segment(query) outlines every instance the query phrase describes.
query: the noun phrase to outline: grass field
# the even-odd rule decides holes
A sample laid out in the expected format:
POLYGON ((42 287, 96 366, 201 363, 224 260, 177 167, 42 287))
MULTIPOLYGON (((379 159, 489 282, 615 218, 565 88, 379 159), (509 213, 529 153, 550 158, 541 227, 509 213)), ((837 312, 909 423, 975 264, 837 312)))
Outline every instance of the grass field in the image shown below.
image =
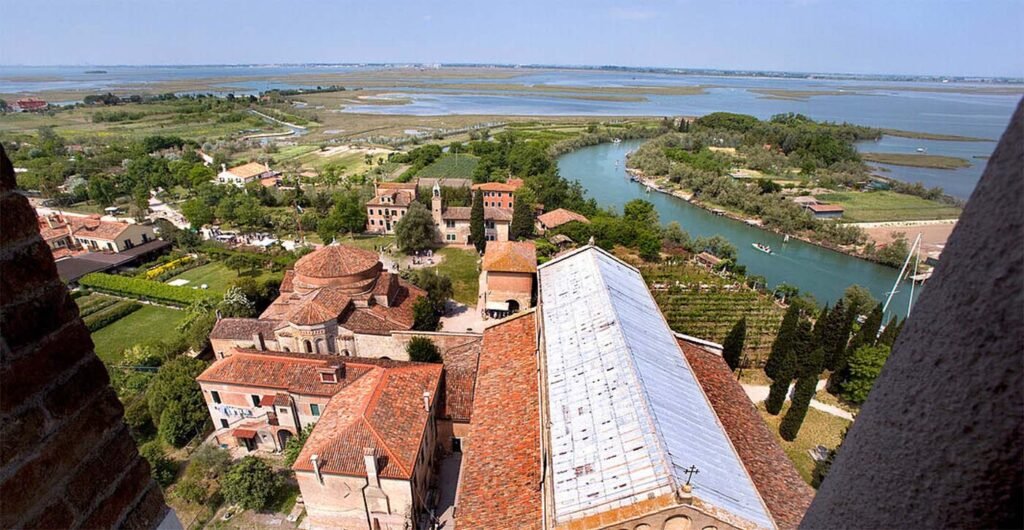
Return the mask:
POLYGON ((472 155, 464 154, 454 155, 450 154, 446 154, 418 172, 416 177, 445 178, 462 178, 471 179, 478 162, 478 158, 472 155))
POLYGON ((970 167, 970 161, 961 158, 937 155, 894 153, 860 153, 861 157, 864 161, 903 166, 937 169, 954 169, 970 167))
MULTIPOLYGON (((195 287, 203 284, 207 285, 209 291, 221 294, 225 292, 234 280, 240 276, 235 271, 218 262, 213 262, 189 270, 168 280, 185 279, 190 281, 184 287, 195 287)), ((242 276, 250 276, 259 281, 264 277, 268 277, 273 273, 257 271, 257 274, 253 275, 244 270, 242 276)))
POLYGON ((820 200, 841 205, 845 210, 842 218, 847 221, 858 222, 903 221, 918 220, 950 219, 959 217, 962 210, 958 207, 933 201, 910 195, 896 193, 891 191, 876 191, 872 192, 851 192, 826 194, 817 196, 820 200))
POLYGON ((825 413, 812 408, 808 409, 807 414, 796 439, 789 443, 778 436, 779 425, 789 407, 788 401, 778 416, 772 416, 766 412, 763 403, 758 404, 758 409, 769 428, 775 435, 778 442, 797 469, 803 479, 810 485, 812 478, 812 474, 815 464, 808 451, 819 445, 832 449, 839 444, 843 430, 849 426, 851 422, 842 418, 825 413))
POLYGON ((478 265, 479 257, 472 251, 449 247, 440 249, 437 253, 444 256, 444 261, 435 268, 439 273, 450 277, 453 284, 453 298, 457 301, 471 306, 477 304, 479 275, 478 265))
POLYGON ((956 135, 942 134, 913 131, 908 131, 893 129, 882 129, 883 133, 890 136, 939 141, 954 141, 973 142, 994 141, 988 139, 956 135))
POLYGON ((183 311, 163 307, 147 305, 141 309, 91 334, 97 354, 107 364, 118 362, 124 350, 138 343, 153 340, 160 340, 172 337, 177 333, 176 326, 186 316, 183 311))
POLYGON ((366 235, 357 235, 350 237, 346 237, 339 240, 339 243, 369 250, 374 250, 379 247, 393 244, 395 241, 395 237, 390 235, 382 235, 378 236, 366 235))

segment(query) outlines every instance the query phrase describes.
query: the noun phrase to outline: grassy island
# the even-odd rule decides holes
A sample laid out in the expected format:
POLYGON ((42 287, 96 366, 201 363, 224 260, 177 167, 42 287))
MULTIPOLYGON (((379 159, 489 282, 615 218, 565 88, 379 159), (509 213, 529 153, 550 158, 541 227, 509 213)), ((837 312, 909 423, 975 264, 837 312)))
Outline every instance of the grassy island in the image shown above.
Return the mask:
POLYGON ((861 158, 866 161, 894 165, 925 168, 949 170, 970 167, 970 162, 962 158, 946 156, 921 154, 887 153, 862 153, 861 158))

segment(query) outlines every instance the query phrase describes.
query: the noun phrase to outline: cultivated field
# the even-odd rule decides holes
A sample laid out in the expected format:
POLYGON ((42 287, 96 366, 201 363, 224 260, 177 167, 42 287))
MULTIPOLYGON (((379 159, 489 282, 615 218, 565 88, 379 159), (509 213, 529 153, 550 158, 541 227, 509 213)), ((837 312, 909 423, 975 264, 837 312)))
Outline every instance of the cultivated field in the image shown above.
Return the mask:
POLYGON ((958 218, 961 212, 959 207, 910 195, 897 193, 890 191, 874 191, 872 192, 848 192, 824 194, 816 196, 820 201, 842 205, 844 209, 843 219, 852 222, 869 222, 953 219, 958 218))

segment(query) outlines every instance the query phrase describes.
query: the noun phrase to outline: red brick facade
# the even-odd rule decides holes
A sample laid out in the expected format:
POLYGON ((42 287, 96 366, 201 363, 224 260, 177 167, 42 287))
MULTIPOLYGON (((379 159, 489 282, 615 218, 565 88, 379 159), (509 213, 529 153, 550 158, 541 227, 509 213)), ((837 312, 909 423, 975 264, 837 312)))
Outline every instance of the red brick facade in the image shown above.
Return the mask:
POLYGON ((52 528, 155 528, 168 513, 162 493, 150 476, 148 464, 139 455, 122 418, 124 410, 110 386, 106 370, 93 351, 93 345, 71 297, 59 278, 48 247, 40 236, 36 215, 25 198, 14 192, 15 180, 12 166, 0 146, 0 336, 0 443, 0 528, 29 527, 52 528))

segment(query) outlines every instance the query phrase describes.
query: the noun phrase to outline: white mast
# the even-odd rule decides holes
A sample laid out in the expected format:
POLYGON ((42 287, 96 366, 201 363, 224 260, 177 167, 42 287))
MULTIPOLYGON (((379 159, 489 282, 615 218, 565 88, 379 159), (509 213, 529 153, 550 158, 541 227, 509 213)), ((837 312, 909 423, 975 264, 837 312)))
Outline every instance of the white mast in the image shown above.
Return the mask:
MULTIPOLYGON (((899 283, 903 278, 912 256, 914 255, 915 249, 918 249, 921 239, 921 235, 919 232, 908 254, 896 280, 883 307, 883 317, 896 292, 898 287, 899 283)), ((913 290, 913 281, 911 287, 913 290)))

